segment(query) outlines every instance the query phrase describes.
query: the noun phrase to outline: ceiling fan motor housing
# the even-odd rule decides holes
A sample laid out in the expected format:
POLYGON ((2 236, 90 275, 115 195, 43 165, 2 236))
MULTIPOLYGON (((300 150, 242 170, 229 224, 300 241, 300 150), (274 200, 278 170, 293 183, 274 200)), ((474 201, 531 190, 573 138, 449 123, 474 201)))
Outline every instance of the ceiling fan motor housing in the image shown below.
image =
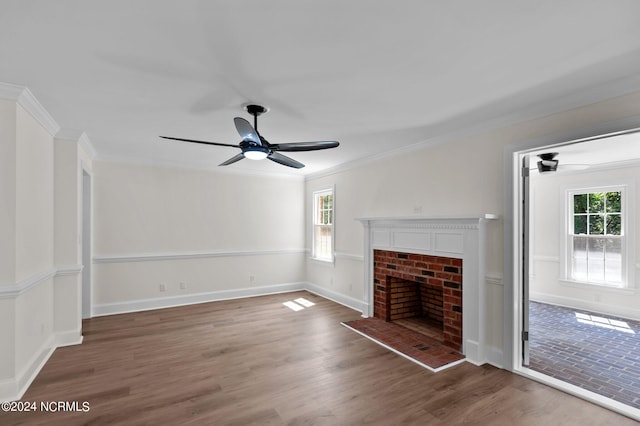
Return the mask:
POLYGON ((267 112, 268 110, 267 108, 261 105, 253 104, 249 104, 245 106, 246 111, 250 114, 256 116, 258 116, 262 114, 267 112))
POLYGON ((551 153, 547 153, 539 154, 538 157, 542 160, 537 163, 538 170, 540 173, 547 172, 555 172, 557 169, 559 161, 554 158, 559 154, 556 151, 551 153))

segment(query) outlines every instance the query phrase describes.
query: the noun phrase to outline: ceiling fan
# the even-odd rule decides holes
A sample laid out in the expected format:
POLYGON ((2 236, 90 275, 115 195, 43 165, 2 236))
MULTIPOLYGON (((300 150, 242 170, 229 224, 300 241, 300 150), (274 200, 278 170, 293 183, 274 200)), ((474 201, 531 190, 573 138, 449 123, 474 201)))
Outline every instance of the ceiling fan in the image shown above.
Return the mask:
POLYGON ((560 165, 558 160, 556 157, 560 154, 557 152, 550 152, 548 153, 542 153, 536 155, 541 159, 537 163, 537 169, 539 173, 555 172, 559 169, 568 171, 569 170, 583 170, 588 168, 588 165, 584 164, 566 164, 560 165))
POLYGON ((242 151, 219 165, 224 166, 232 164, 245 158, 256 160, 260 160, 266 158, 277 163, 290 167, 298 169, 304 167, 304 164, 282 154, 279 152, 295 152, 320 150, 338 147, 340 142, 334 141, 296 142, 284 143, 270 143, 258 133, 257 118, 261 114, 266 113, 268 109, 260 105, 250 104, 245 107, 246 111, 254 117, 254 122, 253 127, 246 119, 239 117, 235 117, 234 122, 236 129, 243 140, 238 145, 196 140, 164 136, 160 136, 161 138, 180 141, 212 145, 238 148, 242 151))

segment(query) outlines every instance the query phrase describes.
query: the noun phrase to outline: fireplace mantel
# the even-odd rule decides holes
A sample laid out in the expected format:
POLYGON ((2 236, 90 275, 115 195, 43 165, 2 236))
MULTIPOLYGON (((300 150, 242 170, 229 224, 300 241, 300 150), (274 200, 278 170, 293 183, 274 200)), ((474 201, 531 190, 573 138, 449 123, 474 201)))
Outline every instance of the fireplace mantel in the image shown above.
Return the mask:
POLYGON ((365 316, 373 316, 373 264, 373 251, 376 249, 392 251, 463 259, 463 335, 462 350, 468 361, 478 365, 486 363, 486 313, 485 287, 486 273, 486 225, 489 220, 496 220, 499 216, 492 214, 483 215, 438 217, 388 217, 358 218, 364 228, 364 282, 365 316))

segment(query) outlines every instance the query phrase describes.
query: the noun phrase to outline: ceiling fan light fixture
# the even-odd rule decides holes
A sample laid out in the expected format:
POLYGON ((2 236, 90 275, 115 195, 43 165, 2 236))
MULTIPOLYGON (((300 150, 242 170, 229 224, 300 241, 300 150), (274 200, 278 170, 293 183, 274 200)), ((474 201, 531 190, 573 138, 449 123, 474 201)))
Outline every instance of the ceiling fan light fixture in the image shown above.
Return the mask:
POLYGON ((253 147, 248 147, 243 151, 244 155, 247 159, 254 160, 260 160, 265 159, 269 155, 269 151, 267 148, 260 146, 253 147))

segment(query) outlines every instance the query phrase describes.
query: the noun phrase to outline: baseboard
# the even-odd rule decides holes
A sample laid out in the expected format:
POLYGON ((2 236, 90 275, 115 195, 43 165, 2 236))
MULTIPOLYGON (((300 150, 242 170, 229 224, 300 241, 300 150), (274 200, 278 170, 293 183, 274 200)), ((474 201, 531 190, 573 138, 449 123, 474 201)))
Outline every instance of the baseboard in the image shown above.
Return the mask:
POLYGON ((362 313, 366 312, 366 305, 364 301, 356 299, 328 289, 323 287, 306 281, 304 289, 310 292, 345 306, 362 313))
POLYGON ((94 317, 151 310, 224 300, 234 299, 305 290, 306 283, 301 282, 296 283, 278 284, 268 286, 234 289, 192 294, 150 299, 140 299, 138 300, 97 305, 93 307, 92 312, 94 317))
POLYGON ((0 401, 13 401, 21 399, 22 397, 56 349, 60 347, 82 344, 83 337, 80 330, 76 330, 69 332, 59 332, 52 335, 41 348, 32 358, 27 365, 14 379, 0 381, 0 401))
POLYGON ((503 350, 499 348, 491 346, 486 346, 486 353, 487 363, 501 369, 504 369, 503 364, 503 350))
POLYGON ((0 401, 12 401, 21 399, 21 398, 42 368, 56 349, 52 336, 35 355, 15 378, 0 382, 0 401))
POLYGON ((68 346, 78 345, 83 342, 83 338, 81 330, 75 330, 73 331, 63 332, 59 332, 55 334, 54 339, 56 348, 68 346))
POLYGON ((530 292, 530 300, 565 307, 584 310, 607 315, 635 320, 640 320, 640 309, 610 305, 598 302, 584 300, 538 292, 530 292))
POLYGON ((284 293, 305 290, 360 312, 364 312, 365 305, 363 301, 341 294, 309 282, 297 282, 293 283, 279 284, 267 286, 217 291, 150 299, 142 299, 131 301, 94 305, 92 312, 94 317, 174 307, 225 300, 244 298, 272 294, 284 293))

